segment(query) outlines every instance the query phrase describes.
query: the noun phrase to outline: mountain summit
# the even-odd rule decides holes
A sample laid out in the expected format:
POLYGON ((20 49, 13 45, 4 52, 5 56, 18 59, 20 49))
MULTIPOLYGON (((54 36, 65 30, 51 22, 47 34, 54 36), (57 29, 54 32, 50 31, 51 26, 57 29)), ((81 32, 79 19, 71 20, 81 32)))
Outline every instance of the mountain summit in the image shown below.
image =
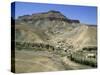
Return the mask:
POLYGON ((39 13, 30 15, 19 16, 18 19, 18 20, 23 21, 29 21, 42 19, 41 20, 47 19, 52 20, 60 20, 65 21, 71 23, 80 23, 80 21, 78 20, 73 20, 68 18, 58 11, 50 10, 51 11, 39 13))

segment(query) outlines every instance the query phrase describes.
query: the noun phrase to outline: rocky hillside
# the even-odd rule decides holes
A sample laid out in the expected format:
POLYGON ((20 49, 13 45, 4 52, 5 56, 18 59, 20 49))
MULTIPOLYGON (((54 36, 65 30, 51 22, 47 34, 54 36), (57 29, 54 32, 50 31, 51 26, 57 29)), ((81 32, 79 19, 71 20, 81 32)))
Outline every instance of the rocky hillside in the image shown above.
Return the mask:
MULTIPOLYGON (((70 19, 62 14, 61 12, 52 10, 51 11, 40 13, 29 15, 19 16, 15 21, 15 36, 16 50, 15 54, 16 54, 15 60, 16 58, 16 64, 14 65, 23 65, 23 61, 28 67, 28 62, 27 60, 26 62, 26 58, 30 59, 31 62, 29 62, 30 63, 35 63, 38 65, 35 67, 29 67, 31 70, 30 72, 41 71, 43 70, 39 70, 36 68, 42 68, 40 67, 41 65, 46 68, 42 71, 47 71, 48 68, 48 71, 61 70, 76 69, 91 68, 90 66, 95 67, 97 66, 97 30, 97 26, 95 25, 91 25, 83 24, 78 20, 74 20, 70 19), (31 61, 30 57, 33 59, 34 57, 34 54, 37 58, 39 56, 42 55, 43 56, 43 60, 41 59, 43 62, 48 62, 46 61, 44 59, 45 56, 47 61, 47 59, 48 58, 50 58, 49 61, 50 60, 51 64, 55 65, 57 63, 57 59, 55 63, 54 61, 53 63, 54 59, 53 61, 51 58, 55 59, 56 59, 57 58, 60 62, 58 63, 63 67, 59 67, 59 65, 57 65, 53 68, 53 66, 48 63, 48 66, 43 65, 38 58, 36 59, 37 61, 31 61), (47 55, 44 55, 48 53, 48 52, 52 52, 47 55), (22 59, 25 59, 25 61, 23 60, 22 62, 22 59), (25 50, 25 54, 24 52, 23 50, 25 50), (28 50, 32 50, 30 53, 30 51, 28 50), (24 55, 28 55, 27 57, 24 55), (87 65, 89 65, 88 66, 84 66, 87 65), (23 51, 18 51, 21 50, 23 51), (60 57, 55 57, 58 56, 60 57), (74 62, 71 61, 76 61, 74 62), (79 63, 81 64, 76 64, 79 63), (83 64, 84 64, 86 65, 82 65, 83 64), (38 53, 36 54, 34 53, 38 53), (49 56, 50 54, 50 57, 49 56), (32 69, 33 68, 35 69, 32 69)), ((17 66, 16 70, 19 70, 15 72, 25 72, 29 70, 20 70, 23 69, 23 66, 17 66)), ((27 69, 27 67, 25 68, 27 69)))
POLYGON ((46 12, 36 14, 20 16, 16 21, 16 26, 15 24, 16 32, 16 41, 32 42, 43 43, 41 42, 46 43, 57 45, 58 43, 59 42, 64 41, 65 45, 67 43, 71 44, 76 47, 78 48, 83 46, 87 46, 94 45, 96 46, 97 42, 96 43, 97 37, 96 31, 97 32, 96 26, 93 26, 80 23, 80 21, 78 20, 73 20, 69 19, 63 15, 63 14, 58 11, 52 11, 54 10, 46 12))

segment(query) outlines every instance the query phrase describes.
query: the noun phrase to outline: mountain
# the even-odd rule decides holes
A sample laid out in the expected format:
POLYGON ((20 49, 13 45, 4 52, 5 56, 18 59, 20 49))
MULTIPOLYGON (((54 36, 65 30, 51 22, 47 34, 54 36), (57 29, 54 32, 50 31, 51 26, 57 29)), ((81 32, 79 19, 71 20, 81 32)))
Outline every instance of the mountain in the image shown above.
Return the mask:
MULTIPOLYGON (((95 67, 97 66, 97 26, 95 25, 89 25, 81 23, 79 20, 74 20, 70 19, 62 14, 61 12, 52 10, 51 11, 33 14, 31 15, 27 15, 19 16, 15 21, 15 47, 16 45, 15 54, 15 61, 17 66, 16 68, 16 72, 28 72, 52 71, 60 70, 79 69, 85 69, 95 67), (30 63, 31 65, 31 66, 29 65, 30 63), (22 68, 25 67, 25 69, 22 68), (33 63, 33 68, 32 66, 33 63), (34 64, 35 62, 35 66, 34 64), (18 66, 19 65, 21 66, 18 66)), ((13 25, 12 26, 13 28, 13 25)))
POLYGON ((21 39, 21 41, 38 42, 38 43, 41 42, 57 44, 57 42, 65 40, 68 43, 70 43, 74 45, 74 46, 78 46, 79 47, 85 45, 94 45, 98 44, 96 43, 97 37, 95 36, 97 36, 96 32, 97 32, 96 26, 93 26, 80 23, 80 21, 78 20, 73 20, 69 19, 63 15, 63 14, 58 11, 51 10, 51 11, 35 14, 30 15, 26 15, 18 17, 18 19, 16 21, 16 40, 20 41, 21 39))

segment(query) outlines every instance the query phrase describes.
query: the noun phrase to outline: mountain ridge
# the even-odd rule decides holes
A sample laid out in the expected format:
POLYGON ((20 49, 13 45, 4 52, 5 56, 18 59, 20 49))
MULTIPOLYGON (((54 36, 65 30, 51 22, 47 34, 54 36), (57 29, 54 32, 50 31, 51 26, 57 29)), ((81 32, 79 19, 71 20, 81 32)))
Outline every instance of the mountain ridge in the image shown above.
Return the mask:
MULTIPOLYGON (((78 36, 82 35, 84 31, 84 36, 86 32, 87 35, 88 30, 89 32, 92 27, 94 33, 95 30, 95 33, 93 34, 96 34, 96 27, 95 27, 91 25, 91 26, 84 24, 80 23, 79 20, 72 20, 67 18, 62 14, 58 11, 50 10, 51 11, 39 13, 30 15, 22 16, 17 19, 16 26, 17 29, 21 30, 21 32, 22 34, 22 30, 24 30, 26 35, 30 36, 32 36, 27 39, 30 40, 30 38, 35 37, 30 35, 34 34, 33 33, 37 35, 37 33, 39 37, 43 36, 47 36, 42 38, 45 39, 45 38, 50 40, 54 39, 57 40, 55 39, 57 36, 57 39, 61 38, 65 39, 65 38, 69 39, 67 38, 71 38, 75 39, 74 38, 78 39, 78 36), (28 33, 27 35, 25 29, 26 27, 27 31, 29 30, 31 34, 29 35, 28 33), (50 17, 55 18, 51 20, 50 17), (51 15, 55 15, 56 16, 51 16, 51 15), (64 19, 66 20, 61 20, 64 19), (59 17, 59 21, 58 19, 59 17), (17 23, 18 21, 18 25, 17 23), (35 33, 34 31, 35 29, 35 33), (38 33, 39 31, 39 35, 38 33), (46 19, 43 19, 44 18, 46 19), (21 29, 20 28, 21 26, 21 29), (47 37, 49 38, 46 38, 47 37)), ((72 43, 75 43, 76 39, 75 41, 72 43)), ((24 35, 23 39, 25 37, 24 35)), ((88 38, 90 38, 89 36, 88 38)))
POLYGON ((53 20, 60 20, 65 21, 71 23, 80 23, 80 21, 78 20, 69 19, 61 13, 58 11, 51 10, 47 12, 37 13, 30 15, 19 16, 18 19, 21 21, 25 20, 24 21, 38 20, 46 19, 53 20))

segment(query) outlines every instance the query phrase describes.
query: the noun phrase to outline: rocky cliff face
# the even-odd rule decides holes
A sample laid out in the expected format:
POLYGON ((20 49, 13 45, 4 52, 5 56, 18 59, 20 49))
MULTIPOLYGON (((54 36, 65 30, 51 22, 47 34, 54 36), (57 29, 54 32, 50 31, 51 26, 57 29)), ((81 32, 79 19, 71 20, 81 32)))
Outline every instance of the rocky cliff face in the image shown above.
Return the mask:
POLYGON ((34 23, 34 21, 41 20, 48 20, 53 21, 54 20, 65 21, 69 23, 80 23, 79 20, 73 20, 69 19, 63 15, 63 14, 58 11, 54 11, 53 10, 43 13, 41 13, 29 15, 19 16, 18 21, 26 22, 30 23, 34 23))
POLYGON ((81 24, 79 20, 73 20, 69 19, 63 15, 63 14, 58 11, 54 11, 52 10, 47 12, 35 14, 30 15, 26 15, 18 17, 18 19, 16 21, 16 40, 20 41, 37 42, 42 42, 56 45, 58 41, 64 41, 66 43, 72 44, 74 46, 78 48, 86 45, 96 45, 97 42, 95 41, 97 40, 96 33, 96 26, 91 26, 83 24, 81 24))

